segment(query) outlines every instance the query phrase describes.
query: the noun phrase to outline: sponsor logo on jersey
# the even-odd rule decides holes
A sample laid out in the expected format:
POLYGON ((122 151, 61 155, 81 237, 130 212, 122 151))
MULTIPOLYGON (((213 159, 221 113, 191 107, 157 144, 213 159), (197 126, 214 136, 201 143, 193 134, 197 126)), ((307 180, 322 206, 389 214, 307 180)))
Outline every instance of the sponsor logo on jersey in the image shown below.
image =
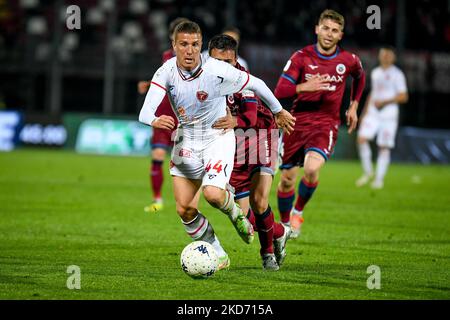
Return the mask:
POLYGON ((346 69, 345 65, 343 64, 338 64, 336 67, 336 72, 341 75, 345 73, 346 69))
MULTIPOLYGON (((324 79, 328 82, 339 82, 337 83, 343 82, 343 76, 337 75, 338 76, 334 75, 330 76, 331 75, 326 75, 328 76, 324 79)), ((320 76, 320 73, 315 74, 311 74, 307 73, 306 75, 305 73, 305 80, 307 81, 312 78, 312 77, 316 75, 320 76)))
POLYGON ((316 70, 314 69, 318 68, 318 66, 309 64, 308 66, 313 70, 316 70))
POLYGON ((208 97, 208 93, 204 91, 197 91, 196 95, 197 99, 201 102, 204 102, 208 97))

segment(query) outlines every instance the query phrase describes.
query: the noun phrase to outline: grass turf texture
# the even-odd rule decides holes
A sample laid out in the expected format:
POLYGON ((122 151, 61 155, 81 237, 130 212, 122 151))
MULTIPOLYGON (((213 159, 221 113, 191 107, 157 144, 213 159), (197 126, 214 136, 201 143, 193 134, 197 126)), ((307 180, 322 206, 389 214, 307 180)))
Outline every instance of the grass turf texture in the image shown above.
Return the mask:
MULTIPOLYGON (((0 153, 0 218, 0 299, 450 299, 450 171, 448 166, 391 165, 384 189, 376 192, 368 188, 356 189, 354 182, 361 172, 358 162, 329 161, 321 172, 320 184, 305 213, 305 221, 301 238, 287 242, 288 257, 279 272, 262 272, 258 239, 249 246, 242 242, 225 216, 202 201, 201 209, 213 225, 224 247, 231 257, 231 269, 217 273, 212 279, 194 281, 182 272, 179 261, 181 251, 189 240, 175 211, 171 182, 167 173, 163 193, 166 205, 163 211, 155 214, 143 213, 143 207, 150 202, 148 175, 149 158, 94 156, 58 151, 20 150, 10 153, 0 153), (369 290, 366 286, 369 265, 378 265, 381 270, 381 290, 369 290), (70 264, 81 268, 81 290, 68 290, 66 284, 70 264)), ((276 194, 273 186, 270 201, 276 211, 276 194)))

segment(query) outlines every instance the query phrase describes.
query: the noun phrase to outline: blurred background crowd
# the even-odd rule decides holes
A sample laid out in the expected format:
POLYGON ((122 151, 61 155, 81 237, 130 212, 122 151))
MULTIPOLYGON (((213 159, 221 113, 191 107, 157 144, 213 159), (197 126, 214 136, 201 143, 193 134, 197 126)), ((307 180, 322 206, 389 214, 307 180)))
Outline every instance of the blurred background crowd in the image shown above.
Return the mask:
MULTIPOLYGON (((176 17, 183 16, 198 22, 203 29, 205 49, 208 40, 228 26, 235 26, 241 30, 240 55, 247 60, 251 73, 263 79, 273 90, 284 65, 294 51, 315 41, 314 27, 320 12, 328 7, 344 14, 346 21, 342 47, 359 55, 368 74, 377 63, 377 51, 380 45, 389 44, 398 50, 398 64, 406 74, 410 96, 409 103, 402 109, 400 126, 449 129, 450 67, 450 0, 398 0, 394 1, 382 0, 373 1, 359 0, 332 1, 328 0, 306 1, 270 0, 251 1, 235 0, 194 0, 190 1, 168 0, 0 0, 0 109, 52 115, 58 115, 68 112, 84 112, 108 115, 123 114, 137 117, 144 98, 137 91, 137 81, 149 79, 160 65, 162 52, 170 47, 167 26, 176 17), (71 5, 78 5, 81 13, 80 29, 70 30, 66 27, 67 9, 71 5), (378 5, 381 11, 381 28, 369 30, 366 23, 370 15, 366 10, 369 5, 378 5)), ((363 97, 367 95, 370 86, 369 82, 363 97)))

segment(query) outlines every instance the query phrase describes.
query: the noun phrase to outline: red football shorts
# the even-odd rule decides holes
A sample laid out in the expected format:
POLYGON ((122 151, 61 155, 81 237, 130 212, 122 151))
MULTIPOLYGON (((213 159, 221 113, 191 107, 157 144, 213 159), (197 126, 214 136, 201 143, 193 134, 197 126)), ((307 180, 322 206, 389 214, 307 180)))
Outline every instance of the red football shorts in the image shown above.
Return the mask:
POLYGON ((294 166, 303 166, 305 155, 308 151, 314 151, 322 155, 327 161, 333 152, 337 138, 338 132, 338 124, 315 124, 317 125, 306 126, 300 129, 297 129, 289 135, 283 134, 281 153, 282 164, 280 165, 280 169, 288 169, 294 166))
POLYGON ((161 148, 168 149, 173 147, 174 143, 174 141, 172 141, 172 135, 175 130, 169 130, 165 129, 153 128, 153 134, 151 140, 151 147, 152 149, 161 148))
POLYGON ((242 131, 235 130, 236 138, 236 149, 234 166, 229 183, 234 189, 235 199, 239 199, 248 196, 250 192, 251 179, 254 173, 262 172, 273 176, 276 163, 278 151, 278 146, 279 130, 273 129, 249 129, 245 130, 245 134, 240 134, 242 131), (252 132, 257 134, 253 136, 252 132))

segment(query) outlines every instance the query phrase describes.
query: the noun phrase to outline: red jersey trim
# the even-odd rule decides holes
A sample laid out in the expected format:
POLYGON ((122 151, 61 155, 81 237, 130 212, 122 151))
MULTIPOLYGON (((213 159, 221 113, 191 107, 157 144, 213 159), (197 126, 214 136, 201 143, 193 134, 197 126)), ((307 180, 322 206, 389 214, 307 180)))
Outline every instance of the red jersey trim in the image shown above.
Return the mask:
POLYGON ((247 79, 245 83, 242 87, 238 92, 239 93, 245 88, 249 81, 250 77, 249 73, 247 71, 246 75, 247 73, 247 79))
POLYGON ((185 77, 182 72, 181 72, 179 68, 177 68, 179 74, 182 79, 183 80, 188 82, 193 80, 197 78, 202 74, 203 70, 201 67, 189 78, 185 77))
POLYGON ((167 89, 164 87, 153 81, 151 81, 151 84, 154 84, 162 89, 167 92, 167 89))

